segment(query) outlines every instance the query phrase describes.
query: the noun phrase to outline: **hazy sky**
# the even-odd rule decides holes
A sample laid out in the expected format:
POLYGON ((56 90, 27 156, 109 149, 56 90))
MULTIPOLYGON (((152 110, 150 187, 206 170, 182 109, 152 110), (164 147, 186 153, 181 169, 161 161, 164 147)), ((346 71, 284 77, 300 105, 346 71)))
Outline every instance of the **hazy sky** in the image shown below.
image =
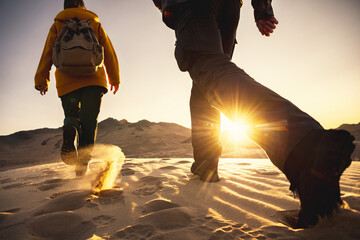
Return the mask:
MULTIPOLYGON (((275 15, 280 22, 274 34, 268 39, 258 33, 254 23, 250 0, 244 0, 237 36, 238 44, 235 51, 233 61, 258 81, 288 99, 315 118, 326 128, 334 128, 343 123, 360 123, 360 0, 305 0, 299 1, 273 0, 275 15)), ((173 56, 175 36, 172 30, 167 28, 161 21, 161 15, 150 0, 85 0, 86 7, 98 15, 102 24, 112 41, 119 59, 121 80, 120 90, 116 96, 109 93, 104 96, 102 108, 99 117, 100 121, 107 118, 126 119, 131 122, 146 119, 156 122, 174 122, 190 128, 189 100, 191 84, 189 75, 179 71, 173 56)), ((55 81, 52 70, 50 89, 46 96, 41 96, 34 88, 34 77, 48 32, 56 14, 63 9, 63 0, 0 0, 0 19, 3 27, 0 36, 0 135, 6 135, 17 131, 47 127, 61 127, 63 120, 63 111, 55 87, 55 81)))

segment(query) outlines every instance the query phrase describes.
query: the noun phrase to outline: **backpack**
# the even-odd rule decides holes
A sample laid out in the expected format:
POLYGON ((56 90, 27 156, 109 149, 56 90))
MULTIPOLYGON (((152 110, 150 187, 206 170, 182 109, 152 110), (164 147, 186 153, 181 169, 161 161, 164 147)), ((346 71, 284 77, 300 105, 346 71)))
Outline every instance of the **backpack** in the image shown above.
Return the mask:
POLYGON ((87 76, 95 74, 98 70, 99 67, 102 67, 104 59, 104 52, 103 48, 99 43, 94 31, 89 24, 92 20, 81 20, 74 18, 66 21, 59 35, 58 36, 52 49, 52 57, 53 63, 57 68, 57 69, 65 74, 72 76, 87 76))

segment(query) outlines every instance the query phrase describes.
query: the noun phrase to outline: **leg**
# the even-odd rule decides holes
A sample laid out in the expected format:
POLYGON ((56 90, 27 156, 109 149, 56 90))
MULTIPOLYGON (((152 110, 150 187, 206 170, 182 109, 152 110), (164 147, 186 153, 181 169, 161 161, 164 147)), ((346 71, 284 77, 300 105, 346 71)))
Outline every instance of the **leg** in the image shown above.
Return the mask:
MULTIPOLYGON (((231 120, 246 118, 253 130, 248 135, 264 149, 271 160, 280 170, 284 170, 284 162, 289 153, 302 138, 313 129, 322 129, 321 125, 307 114, 303 112, 290 102, 257 82, 230 61, 230 56, 223 51, 222 33, 219 28, 219 14, 224 8, 220 3, 228 1, 213 0, 211 1, 195 1, 185 10, 175 30, 177 39, 175 53, 180 69, 188 71, 201 92, 212 106, 220 110, 231 120)), ((227 10, 230 16, 239 16, 239 3, 237 8, 233 7, 227 10)), ((233 0, 234 4, 240 1, 233 0)))
POLYGON ((63 161, 67 164, 72 165, 76 163, 77 159, 76 147, 75 141, 76 135, 78 131, 80 123, 79 113, 80 111, 79 105, 80 99, 80 95, 79 91, 73 91, 61 97, 62 105, 64 112, 65 117, 64 121, 63 132, 63 144, 61 150, 61 156, 63 161))
POLYGON ((75 167, 75 172, 77 176, 83 176, 86 174, 88 163, 91 159, 91 154, 96 137, 97 125, 97 119, 100 109, 102 97, 104 93, 104 88, 97 86, 90 86, 79 89, 80 108, 79 115, 80 124, 79 139, 78 160, 75 167))
POLYGON ((219 180, 217 170, 218 161, 222 151, 222 147, 219 139, 220 133, 220 112, 211 106, 199 90, 195 83, 193 83, 192 92, 191 90, 190 106, 192 129, 191 127, 192 135, 192 139, 193 153, 195 162, 193 164, 191 169, 194 174, 199 175, 201 180, 214 182, 219 180))
MULTIPOLYGON (((86 151, 81 151, 88 158, 91 152, 96 139, 97 125, 98 113, 99 115, 102 99, 104 93, 104 89, 99 86, 90 86, 81 89, 81 95, 80 99, 81 109, 79 115, 80 119, 80 123, 81 129, 79 137, 79 149, 86 149, 86 151)), ((86 162, 91 159, 82 159, 86 162)))
MULTIPOLYGON (((196 85, 196 83, 193 83, 190 102, 190 106, 192 125, 192 143, 195 161, 191 168, 192 172, 200 176, 200 179, 206 181, 217 181, 219 180, 217 172, 218 161, 222 151, 222 147, 220 141, 220 113, 216 108, 212 107, 196 85)), ((215 4, 212 8, 219 9, 224 9, 224 11, 217 17, 218 25, 220 32, 223 52, 231 59, 233 52, 236 40, 235 39, 239 16, 239 12, 235 11, 226 11, 229 9, 239 8, 239 2, 235 2, 227 1, 224 5, 215 4)))

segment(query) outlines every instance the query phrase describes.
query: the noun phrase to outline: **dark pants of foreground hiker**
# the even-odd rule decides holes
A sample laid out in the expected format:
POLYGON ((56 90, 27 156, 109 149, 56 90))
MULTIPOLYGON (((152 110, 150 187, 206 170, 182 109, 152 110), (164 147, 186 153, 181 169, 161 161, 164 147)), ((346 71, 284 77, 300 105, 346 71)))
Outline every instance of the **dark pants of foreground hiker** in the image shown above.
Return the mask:
POLYGON ((88 86, 74 91, 67 94, 61 97, 62 105, 64 112, 65 116, 64 123, 64 127, 68 126, 72 126, 76 128, 78 132, 79 136, 79 148, 86 147, 92 148, 96 138, 97 126, 97 120, 101 105, 102 99, 103 93, 104 95, 105 88, 98 86, 88 86))
POLYGON ((221 145, 219 141, 220 121, 219 110, 231 120, 245 118, 251 125, 248 136, 263 148, 271 160, 283 172, 285 161, 290 152, 299 141, 313 129, 323 129, 321 125, 311 117, 299 109, 289 101, 257 82, 241 69, 231 62, 240 11, 240 0, 200 0, 186 2, 178 7, 179 12, 175 30, 177 40, 176 44, 175 55, 179 68, 183 71, 188 71, 193 81, 193 87, 190 101, 192 125, 192 140, 195 163, 200 164, 205 161, 212 162, 205 165, 212 166, 217 165, 218 158, 221 154, 221 145))

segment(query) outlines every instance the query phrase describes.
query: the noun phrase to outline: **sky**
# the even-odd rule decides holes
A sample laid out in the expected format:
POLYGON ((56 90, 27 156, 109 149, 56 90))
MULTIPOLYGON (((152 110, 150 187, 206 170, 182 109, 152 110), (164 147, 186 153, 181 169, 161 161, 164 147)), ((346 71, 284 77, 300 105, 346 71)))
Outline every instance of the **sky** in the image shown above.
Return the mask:
MULTIPOLYGON (((274 13, 279 23, 273 35, 269 38, 261 36, 255 25, 250 0, 244 0, 237 35, 238 44, 234 53, 233 61, 257 81, 278 93, 318 120, 326 128, 335 128, 344 123, 360 123, 360 0, 305 0, 299 1, 273 0, 274 13)), ((87 9, 97 13, 104 28, 113 43, 119 60, 121 84, 118 94, 114 95, 110 92, 104 96, 99 121, 110 117, 134 122, 144 119, 155 122, 173 122, 190 128, 189 100, 191 85, 189 74, 179 71, 173 55, 175 39, 174 32, 162 23, 160 13, 154 6, 151 0, 85 0, 87 9)), ((48 127, 55 128, 61 127, 63 123, 63 111, 56 91, 53 66, 49 92, 43 97, 34 88, 34 77, 48 32, 57 13, 63 9, 63 0, 0 0, 0 18, 2 25, 0 40, 0 135, 6 135, 19 131, 48 127)))

